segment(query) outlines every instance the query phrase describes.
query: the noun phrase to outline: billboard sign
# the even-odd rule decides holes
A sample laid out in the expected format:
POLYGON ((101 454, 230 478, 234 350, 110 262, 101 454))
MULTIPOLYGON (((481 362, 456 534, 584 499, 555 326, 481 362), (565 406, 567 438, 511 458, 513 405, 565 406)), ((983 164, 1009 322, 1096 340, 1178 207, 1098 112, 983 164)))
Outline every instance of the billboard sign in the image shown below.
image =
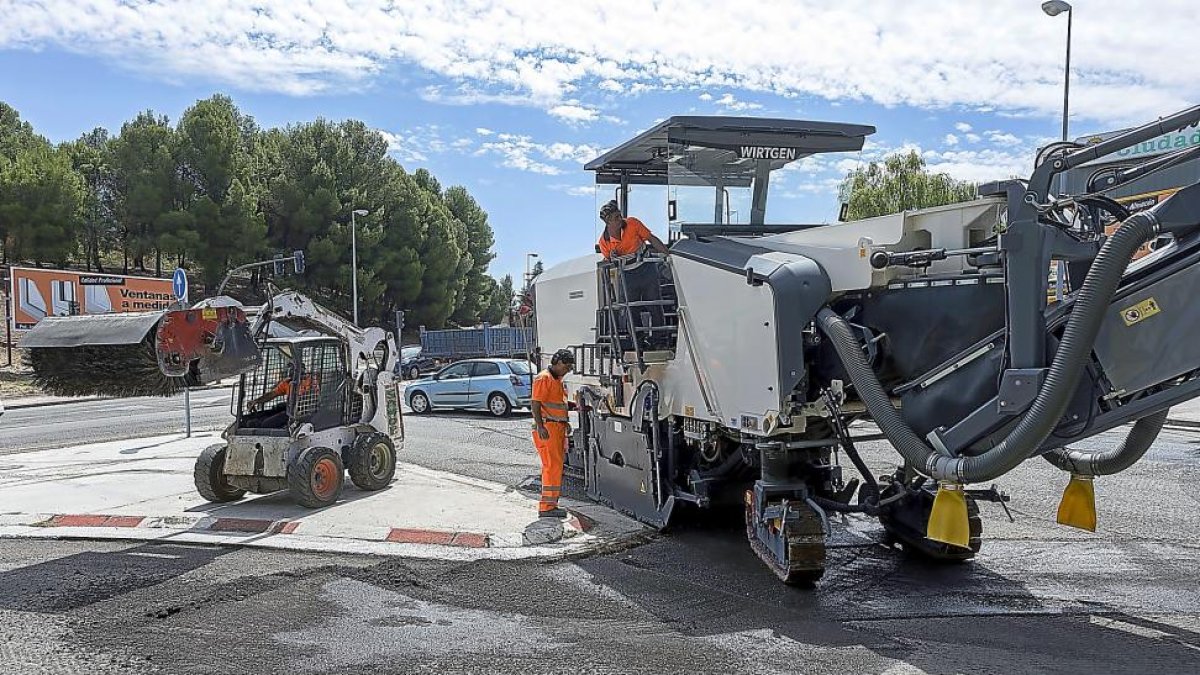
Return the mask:
POLYGON ((168 310, 175 302, 171 279, 166 279, 72 271, 13 267, 10 271, 10 289, 13 329, 17 331, 29 330, 41 319, 47 316, 67 316, 77 314, 95 314, 168 310))
MULTIPOLYGON (((1200 146, 1200 128, 1188 127, 1182 130, 1173 131, 1085 163, 1080 166, 1089 166, 1119 162, 1126 162, 1132 165, 1140 164, 1144 160, 1171 152, 1200 146)), ((1096 144, 1129 131, 1130 130, 1108 132, 1076 138, 1075 142, 1086 146, 1096 144)))

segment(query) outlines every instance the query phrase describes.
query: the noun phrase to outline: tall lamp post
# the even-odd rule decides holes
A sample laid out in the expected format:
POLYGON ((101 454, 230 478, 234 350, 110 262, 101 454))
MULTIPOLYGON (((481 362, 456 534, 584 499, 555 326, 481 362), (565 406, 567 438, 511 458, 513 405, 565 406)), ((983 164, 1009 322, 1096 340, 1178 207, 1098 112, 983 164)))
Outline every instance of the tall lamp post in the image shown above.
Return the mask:
POLYGON ((358 303, 357 280, 357 264, 356 241, 356 226, 355 215, 367 216, 369 212, 364 209, 354 209, 351 214, 352 218, 352 293, 353 315, 353 324, 357 327, 359 324, 358 303))
POLYGON ((531 260, 540 256, 536 253, 530 252, 526 254, 526 275, 525 277, 527 290, 531 284, 532 280, 532 273, 531 260))
MULTIPOLYGON (((1054 17, 1064 12, 1067 14, 1067 22, 1066 58, 1064 70, 1064 96, 1062 126, 1062 141, 1068 141, 1069 91, 1071 32, 1073 12, 1071 5, 1063 0, 1048 0, 1041 5, 1043 11, 1049 16, 1054 17)), ((1067 267, 1064 261, 1060 260, 1056 264, 1055 285, 1055 296, 1056 302, 1061 302, 1065 291, 1065 278, 1067 267)))
POLYGON ((1071 33, 1073 10, 1072 6, 1063 0, 1048 0, 1041 5, 1044 12, 1049 16, 1053 17, 1065 12, 1068 19, 1066 49, 1066 57, 1064 83, 1064 96, 1062 130, 1062 140, 1066 141, 1068 137, 1068 115, 1071 33))

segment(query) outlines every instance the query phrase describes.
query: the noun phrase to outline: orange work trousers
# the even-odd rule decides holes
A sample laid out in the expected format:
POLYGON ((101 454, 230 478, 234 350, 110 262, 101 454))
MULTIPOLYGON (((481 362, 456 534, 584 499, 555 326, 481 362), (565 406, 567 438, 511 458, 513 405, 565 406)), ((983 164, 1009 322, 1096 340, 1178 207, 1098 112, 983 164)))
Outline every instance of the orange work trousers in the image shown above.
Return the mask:
POLYGON ((540 458, 542 466, 541 478, 542 488, 538 511, 545 512, 557 508, 561 492, 567 439, 566 435, 567 425, 560 422, 546 421, 545 426, 549 433, 549 439, 543 440, 535 428, 532 433, 534 444, 540 458))

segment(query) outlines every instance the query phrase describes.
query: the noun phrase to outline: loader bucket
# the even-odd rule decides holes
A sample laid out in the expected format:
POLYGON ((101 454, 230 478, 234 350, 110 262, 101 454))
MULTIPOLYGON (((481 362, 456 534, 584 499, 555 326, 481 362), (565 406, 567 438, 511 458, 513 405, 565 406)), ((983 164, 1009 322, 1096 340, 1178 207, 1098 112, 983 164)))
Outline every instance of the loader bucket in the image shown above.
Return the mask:
POLYGON ((183 379, 166 377, 158 367, 153 341, 164 312, 147 312, 63 317, 48 317, 38 322, 20 342, 34 373, 35 382, 47 393, 68 396, 106 395, 111 396, 170 395, 183 388, 183 379))
POLYGON ((253 338, 246 315, 240 307, 223 306, 171 311, 167 312, 158 329, 156 349, 159 366, 164 374, 173 377, 182 377, 191 371, 199 384, 205 384, 254 370, 261 354, 253 338))

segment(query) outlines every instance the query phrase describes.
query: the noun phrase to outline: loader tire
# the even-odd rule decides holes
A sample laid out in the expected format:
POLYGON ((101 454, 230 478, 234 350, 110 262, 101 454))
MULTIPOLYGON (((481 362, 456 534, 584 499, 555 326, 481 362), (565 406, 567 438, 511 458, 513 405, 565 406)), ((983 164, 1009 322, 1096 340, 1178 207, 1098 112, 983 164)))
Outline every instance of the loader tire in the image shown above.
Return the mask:
POLYGON ((287 479, 290 492, 294 501, 300 505, 309 508, 319 508, 331 505, 337 501, 343 484, 344 470, 340 455, 331 449, 324 447, 310 447, 301 452, 289 467, 287 479))
POLYGON ((377 431, 357 435, 353 445, 347 451, 346 464, 351 480, 355 486, 362 490, 371 491, 379 490, 390 484, 394 477, 396 469, 396 453, 393 441, 388 435, 377 431))
POLYGON ((208 447, 199 455, 194 467, 194 483, 200 495, 210 502, 229 502, 239 500, 244 496, 246 491, 235 487, 230 484, 224 473, 224 467, 227 448, 226 444, 217 444, 208 447))

